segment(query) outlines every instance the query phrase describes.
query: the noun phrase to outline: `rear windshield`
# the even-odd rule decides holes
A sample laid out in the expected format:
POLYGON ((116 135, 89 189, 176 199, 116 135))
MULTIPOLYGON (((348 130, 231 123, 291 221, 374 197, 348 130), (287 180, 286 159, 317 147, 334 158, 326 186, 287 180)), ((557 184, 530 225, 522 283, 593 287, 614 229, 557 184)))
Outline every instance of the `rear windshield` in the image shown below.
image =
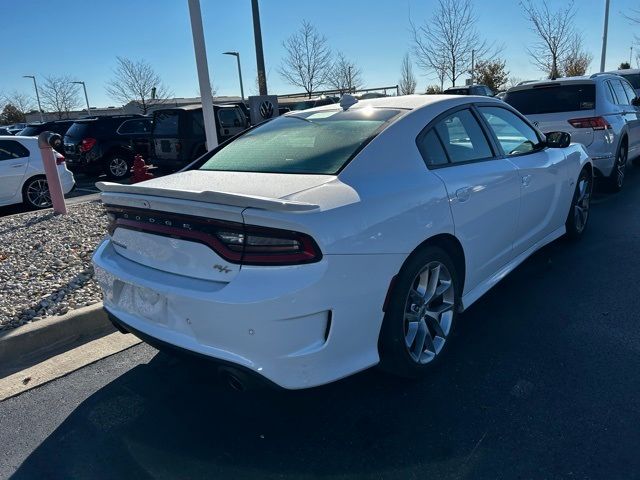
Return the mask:
POLYGON ((640 74, 636 73, 634 74, 618 74, 627 80, 632 85, 634 89, 640 89, 640 74))
POLYGON ((28 126, 19 132, 19 135, 24 136, 33 136, 37 135, 43 131, 41 126, 37 125, 35 126, 28 126))
POLYGON ((469 89, 464 88, 460 88, 458 89, 448 89, 444 92, 445 94, 458 95, 468 95, 469 93, 469 89))
POLYGON ((73 124, 67 131, 65 135, 74 138, 81 138, 86 136, 88 131, 90 128, 90 123, 84 122, 79 122, 73 124))
POLYGON ((206 170, 221 170, 272 173, 327 174, 335 174, 345 165, 357 150, 376 135, 380 129, 394 117, 399 114, 399 110, 364 108, 347 111, 337 110, 314 112, 300 112, 279 117, 250 131, 233 141, 210 157, 199 169, 206 170))
POLYGON ((168 111, 164 112, 156 112, 154 116, 153 135, 164 136, 169 136, 178 137, 179 128, 179 112, 175 111, 168 111))
POLYGON ((508 92, 503 99, 507 103, 515 108, 525 115, 542 114, 586 110, 593 110, 595 107, 595 85, 591 83, 589 84, 555 85, 508 92))

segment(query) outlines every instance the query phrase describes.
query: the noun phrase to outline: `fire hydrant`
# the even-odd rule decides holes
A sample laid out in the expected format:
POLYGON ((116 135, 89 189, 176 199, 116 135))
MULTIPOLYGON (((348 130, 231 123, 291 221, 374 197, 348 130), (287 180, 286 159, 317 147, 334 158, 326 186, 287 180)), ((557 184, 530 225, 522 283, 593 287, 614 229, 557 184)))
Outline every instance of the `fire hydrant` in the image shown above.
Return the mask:
POLYGON ((133 167, 132 169, 133 173, 132 179, 132 183, 136 183, 144 181, 155 177, 148 171, 150 166, 146 164, 141 154, 137 154, 134 158, 133 167))

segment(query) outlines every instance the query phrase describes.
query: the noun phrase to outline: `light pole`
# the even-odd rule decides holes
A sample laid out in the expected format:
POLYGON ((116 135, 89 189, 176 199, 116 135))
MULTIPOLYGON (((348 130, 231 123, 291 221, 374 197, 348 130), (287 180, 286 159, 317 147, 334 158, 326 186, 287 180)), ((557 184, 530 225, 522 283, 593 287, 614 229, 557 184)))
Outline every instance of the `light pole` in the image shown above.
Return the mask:
POLYGON ((237 60, 237 63, 239 79, 240 84, 241 96, 242 101, 244 102, 245 98, 244 96, 243 83, 241 69, 240 56, 239 52, 231 51, 227 51, 229 52, 223 52, 223 54, 233 56, 235 56, 237 60))
POLYGON ((88 115, 91 115, 90 110, 90 106, 87 93, 86 86, 84 81, 73 81, 70 83, 75 84, 81 84, 83 87, 85 97, 87 108, 88 115))
POLYGON ((205 127, 206 145, 208 150, 215 148, 218 144, 216 124, 214 114, 213 103, 204 36, 200 4, 199 0, 188 0, 189 9, 195 56, 200 90, 203 113, 205 127))
POLYGON ((259 92, 259 95, 268 95, 267 88, 262 39, 258 0, 252 0, 252 11, 256 57, 259 92))
POLYGON ((610 0, 605 0, 605 14, 604 21, 603 38, 602 47, 600 68, 600 72, 604 72, 605 68, 606 54, 607 45, 608 29, 608 24, 609 12, 610 0))
POLYGON ((33 81, 37 99, 39 113, 41 122, 44 123, 44 119, 41 106, 36 80, 35 76, 30 75, 26 75, 22 77, 25 78, 31 78, 33 81))

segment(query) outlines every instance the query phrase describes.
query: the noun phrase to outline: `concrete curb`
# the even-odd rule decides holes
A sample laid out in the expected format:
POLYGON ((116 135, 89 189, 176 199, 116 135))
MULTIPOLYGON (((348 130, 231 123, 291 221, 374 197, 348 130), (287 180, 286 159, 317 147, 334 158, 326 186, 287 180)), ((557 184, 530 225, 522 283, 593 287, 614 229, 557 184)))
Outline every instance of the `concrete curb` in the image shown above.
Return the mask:
POLYGON ((116 331, 104 311, 101 303, 78 309, 61 316, 54 316, 16 328, 5 333, 0 333, 0 379, 85 343, 116 331))

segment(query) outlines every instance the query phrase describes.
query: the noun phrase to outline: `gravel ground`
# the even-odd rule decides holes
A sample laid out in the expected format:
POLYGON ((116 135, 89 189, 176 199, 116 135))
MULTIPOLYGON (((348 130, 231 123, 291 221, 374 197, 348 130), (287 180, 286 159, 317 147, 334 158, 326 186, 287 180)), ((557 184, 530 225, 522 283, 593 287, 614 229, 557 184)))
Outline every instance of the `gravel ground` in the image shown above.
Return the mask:
POLYGON ((107 219, 101 204, 95 201, 70 206, 68 216, 55 215, 50 211, 36 211, 0 219, 0 331, 44 318, 51 315, 61 315, 73 309, 101 302, 101 293, 93 277, 91 254, 106 233, 107 219))

